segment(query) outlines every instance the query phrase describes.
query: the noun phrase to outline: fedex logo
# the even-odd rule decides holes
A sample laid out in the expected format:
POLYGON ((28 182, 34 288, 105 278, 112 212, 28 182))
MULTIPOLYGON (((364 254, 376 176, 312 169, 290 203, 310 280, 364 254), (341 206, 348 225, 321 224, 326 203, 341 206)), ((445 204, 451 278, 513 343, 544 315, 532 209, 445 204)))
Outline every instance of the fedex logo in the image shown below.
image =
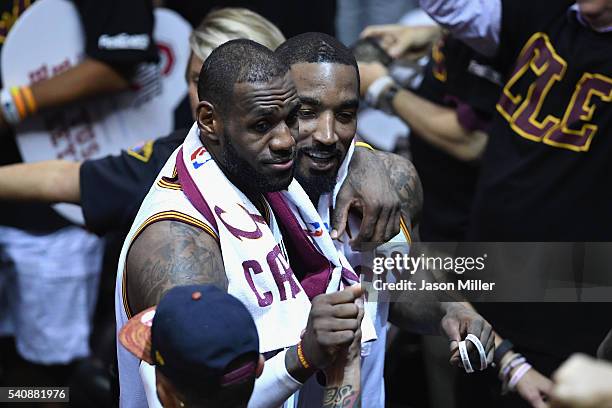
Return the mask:
POLYGON ((192 153, 190 158, 193 166, 196 170, 203 165, 212 159, 213 158, 209 155, 208 157, 204 155, 208 152, 207 151, 205 147, 201 146, 192 153))

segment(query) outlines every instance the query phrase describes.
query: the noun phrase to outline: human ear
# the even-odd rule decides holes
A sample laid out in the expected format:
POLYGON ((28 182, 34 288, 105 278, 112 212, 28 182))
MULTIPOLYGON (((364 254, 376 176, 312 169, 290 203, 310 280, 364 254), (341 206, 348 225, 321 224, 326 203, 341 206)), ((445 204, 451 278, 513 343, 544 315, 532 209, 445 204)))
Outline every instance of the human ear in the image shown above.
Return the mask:
POLYGON ((214 105, 207 101, 200 101, 197 106, 196 111, 196 118, 201 135, 205 138, 218 143, 221 124, 219 119, 217 110, 214 105))

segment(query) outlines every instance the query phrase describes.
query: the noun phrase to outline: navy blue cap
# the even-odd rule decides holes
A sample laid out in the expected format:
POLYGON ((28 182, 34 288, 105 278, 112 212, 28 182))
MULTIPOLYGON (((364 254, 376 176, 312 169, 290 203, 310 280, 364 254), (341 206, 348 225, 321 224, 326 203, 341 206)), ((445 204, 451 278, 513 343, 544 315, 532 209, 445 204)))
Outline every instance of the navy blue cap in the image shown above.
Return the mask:
MULTIPOLYGON (((247 378, 254 378, 259 354, 259 343, 257 331, 251 314, 239 300, 213 285, 193 285, 175 287, 168 291, 157 306, 153 317, 149 309, 129 320, 141 326, 148 326, 144 317, 149 313, 150 340, 150 354, 140 357, 157 366, 166 377, 177 386, 203 388, 213 390, 222 386, 244 381, 247 378), (233 360, 246 355, 253 355, 244 364, 229 371, 228 367, 233 360)), ((142 335, 124 335, 120 334, 120 340, 130 351, 135 352, 128 345, 131 337, 131 343, 142 343, 137 337, 147 337, 142 335)), ((149 350, 145 345, 140 354, 146 354, 149 350)))

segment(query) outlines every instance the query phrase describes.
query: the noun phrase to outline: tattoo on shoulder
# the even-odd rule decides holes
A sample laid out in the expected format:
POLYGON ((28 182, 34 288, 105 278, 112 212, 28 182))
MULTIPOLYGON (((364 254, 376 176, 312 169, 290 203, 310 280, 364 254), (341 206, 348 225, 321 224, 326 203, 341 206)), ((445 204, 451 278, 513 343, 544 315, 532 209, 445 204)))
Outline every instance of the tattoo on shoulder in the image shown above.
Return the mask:
POLYGON ((353 389, 352 385, 345 385, 340 387, 332 387, 326 388, 323 400, 322 408, 344 408, 348 407, 355 408, 360 407, 358 395, 353 389))
POLYGON ((147 227, 133 243, 127 258, 127 292, 129 304, 132 312, 136 313, 158 303, 165 292, 175 286, 207 283, 216 285, 227 291, 227 280, 220 250, 217 241, 204 231, 196 227, 177 221, 161 221, 147 227))

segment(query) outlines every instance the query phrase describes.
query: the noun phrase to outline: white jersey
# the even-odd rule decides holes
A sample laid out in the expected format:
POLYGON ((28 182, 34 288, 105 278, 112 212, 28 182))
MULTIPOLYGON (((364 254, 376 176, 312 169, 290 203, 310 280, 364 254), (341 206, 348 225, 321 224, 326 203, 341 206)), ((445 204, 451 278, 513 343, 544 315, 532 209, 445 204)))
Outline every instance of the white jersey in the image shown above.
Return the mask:
MULTIPOLYGON (((187 199, 176 180, 175 164, 178 150, 171 156, 154 183, 144 201, 127 236, 121 252, 116 280, 115 299, 117 333, 131 316, 127 300, 124 274, 128 251, 132 243, 145 228, 155 222, 166 220, 178 221, 193 225, 206 231, 218 240, 219 233, 213 225, 195 209, 187 199)), ((287 295, 283 297, 283 290, 273 278, 269 284, 274 288, 265 285, 264 274, 254 271, 259 279, 247 279, 242 268, 239 274, 228 271, 226 263, 226 274, 228 278, 228 291, 246 303, 244 292, 253 291, 259 295, 254 299, 273 299, 276 306, 282 308, 289 317, 277 321, 273 324, 262 317, 262 313, 252 313, 259 332, 268 335, 274 342, 284 342, 281 348, 298 343, 301 330, 305 327, 311 303, 302 292, 293 297, 287 295)), ((125 408, 138 408, 147 406, 147 393, 150 407, 160 404, 151 390, 155 390, 154 369, 140 366, 140 361, 118 343, 117 350, 120 387, 120 407, 125 408), (141 377, 147 382, 146 392, 141 377)), ((287 408, 320 406, 322 398, 322 390, 313 379, 304 386, 305 393, 297 392, 282 407, 287 408)), ((281 235, 273 212, 269 208, 266 214, 268 223, 276 244, 288 260, 281 235)), ((266 342, 260 340, 261 352, 273 351, 264 347, 266 342)), ((231 214, 224 214, 224 222, 232 221, 231 214)), ((278 348, 268 340, 269 345, 278 348)), ((252 310, 252 304, 246 307, 252 310)))

